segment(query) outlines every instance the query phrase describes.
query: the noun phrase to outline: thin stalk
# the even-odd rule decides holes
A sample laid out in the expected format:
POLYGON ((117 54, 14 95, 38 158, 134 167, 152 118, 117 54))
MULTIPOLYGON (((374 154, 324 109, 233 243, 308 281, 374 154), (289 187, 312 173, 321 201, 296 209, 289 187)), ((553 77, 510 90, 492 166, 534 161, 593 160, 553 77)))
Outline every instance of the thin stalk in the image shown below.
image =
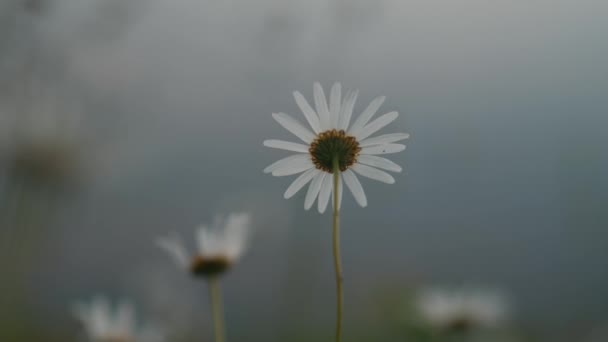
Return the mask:
POLYGON ((215 342, 225 342, 225 335, 224 318, 222 296, 220 280, 218 276, 213 276, 209 278, 209 287, 211 302, 213 317, 214 326, 215 342))
POLYGON ((333 208, 333 248, 336 277, 337 291, 337 311, 336 334, 336 342, 340 342, 342 339, 343 311, 343 277, 341 261, 340 244, 340 218, 339 201, 340 171, 337 157, 333 163, 333 181, 334 185, 333 208))

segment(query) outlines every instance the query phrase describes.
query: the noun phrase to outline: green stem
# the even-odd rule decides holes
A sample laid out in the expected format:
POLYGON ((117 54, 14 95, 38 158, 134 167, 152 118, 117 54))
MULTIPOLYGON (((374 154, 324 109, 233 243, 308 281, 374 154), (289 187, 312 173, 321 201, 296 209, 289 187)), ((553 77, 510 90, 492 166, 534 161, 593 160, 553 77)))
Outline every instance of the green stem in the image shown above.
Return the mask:
POLYGON ((333 206, 334 209, 333 214, 333 248, 336 277, 337 291, 337 311, 336 334, 336 342, 340 342, 342 339, 343 305, 343 276, 341 263, 340 246, 340 221, 339 198, 340 174, 338 159, 334 159, 333 166, 333 182, 334 187, 333 206))
POLYGON ((213 317, 214 326, 215 342, 225 342, 225 337, 224 318, 222 298, 221 287, 220 281, 218 276, 213 276, 209 278, 209 287, 213 317))

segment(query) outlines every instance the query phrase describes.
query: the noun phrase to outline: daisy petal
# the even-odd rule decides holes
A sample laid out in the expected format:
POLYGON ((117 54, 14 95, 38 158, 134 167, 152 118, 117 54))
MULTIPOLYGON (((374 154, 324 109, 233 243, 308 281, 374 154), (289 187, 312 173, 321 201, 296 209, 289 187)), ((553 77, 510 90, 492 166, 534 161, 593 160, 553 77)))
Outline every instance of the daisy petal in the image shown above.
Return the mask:
POLYGON ((315 133, 320 133, 320 123, 319 118, 314 110, 310 105, 303 95, 300 92, 296 91, 293 94, 296 102, 299 107, 306 118, 311 127, 315 133))
POLYGON ((338 124, 338 129, 345 130, 348 128, 352 115, 353 110, 358 94, 358 90, 348 92, 341 107, 340 112, 338 124))
POLYGON ((285 200, 286 199, 290 198, 294 195, 310 181, 315 175, 319 171, 316 169, 310 169, 302 174, 294 180, 290 186, 287 189, 284 195, 285 200))
POLYGON ((273 113, 272 115, 275 120, 283 127, 306 143, 310 143, 314 140, 315 136, 313 133, 296 120, 284 113, 273 113))
POLYGON ((406 133, 393 133, 391 134, 386 134, 362 140, 359 144, 360 147, 365 147, 375 145, 387 144, 395 142, 402 140, 408 139, 410 135, 406 133))
POLYGON ((377 145, 369 147, 365 147, 361 150, 361 154, 364 155, 377 155, 395 153, 405 150, 406 146, 401 144, 387 144, 383 145, 377 145))
POLYGON ((94 298, 90 308, 90 321, 88 325, 89 330, 92 334, 92 336, 98 336, 107 334, 112 331, 111 313, 110 304, 108 300, 104 297, 98 296, 94 298))
POLYGON ((331 128, 337 128, 339 116, 340 116, 341 96, 341 84, 337 81, 332 87, 330 92, 330 96, 329 109, 331 121, 331 128))
POLYGON ((178 266, 186 268, 188 264, 188 255, 186 249, 177 234, 172 234, 166 237, 160 237, 155 240, 156 244, 162 249, 163 249, 171 256, 178 266))
POLYGON ((321 186, 321 189, 319 195, 318 206, 318 210, 321 214, 325 212, 330 196, 331 195, 333 186, 332 185, 333 177, 329 175, 326 175, 321 186))
POLYGON ((359 174, 365 177, 389 184, 393 184, 395 181, 393 177, 389 174, 385 172, 375 168, 362 164, 356 164, 352 166, 353 170, 359 174))
POLYGON ((347 170, 342 173, 345 183, 348 187, 356 201, 361 207, 367 207, 367 199, 365 193, 361 184, 355 174, 351 170, 347 170))
POLYGON ((262 171, 265 173, 270 173, 277 169, 282 167, 286 164, 288 164, 298 160, 302 158, 303 157, 309 157, 309 155, 307 154, 296 154, 284 158, 277 161, 267 167, 262 171))
POLYGON ((395 163, 385 158, 372 155, 360 155, 357 161, 359 163, 375 167, 389 171, 398 172, 402 171, 401 167, 395 163))
POLYGON ((357 134, 354 135, 359 140, 363 140, 392 122, 399 116, 398 112, 391 112, 383 115, 379 117, 367 125, 357 134))
MULTIPOLYGON (((221 249, 222 245, 219 236, 215 231, 211 231, 207 225, 201 224, 195 231, 195 237, 198 250, 198 253, 204 255, 213 255, 221 249)), ((216 221, 218 220, 216 217, 216 221)))
POLYGON ((115 332, 121 334, 121 336, 131 336, 135 331, 135 310, 132 302, 125 300, 119 302, 114 319, 114 326, 115 332))
POLYGON ((279 167, 272 171, 272 176, 286 176, 290 175, 297 174, 310 169, 314 167, 312 161, 309 156, 303 154, 303 156, 279 167))
POLYGON ((375 98, 355 121, 348 131, 349 135, 354 135, 360 131, 369 121, 377 111, 385 100, 385 96, 380 96, 375 98))
POLYGON ((270 139, 265 141, 264 140, 263 145, 267 147, 281 149, 296 152, 307 153, 309 149, 310 148, 306 145, 280 140, 270 139))
POLYGON ((326 98, 324 94, 322 86, 318 82, 314 82, 314 100, 317 111, 320 121, 321 132, 325 130, 330 129, 330 115, 328 107, 326 98))
POLYGON ((312 206, 319 193, 323 181, 327 173, 320 171, 318 171, 310 185, 307 193, 305 199, 305 210, 309 210, 312 206))

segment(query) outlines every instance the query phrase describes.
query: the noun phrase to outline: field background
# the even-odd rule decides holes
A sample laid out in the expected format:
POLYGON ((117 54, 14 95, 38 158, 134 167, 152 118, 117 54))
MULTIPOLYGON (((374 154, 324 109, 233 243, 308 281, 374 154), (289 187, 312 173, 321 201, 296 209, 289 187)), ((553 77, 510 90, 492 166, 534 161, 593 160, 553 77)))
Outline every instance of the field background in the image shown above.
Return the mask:
POLYGON ((262 175, 262 168, 286 154, 262 147, 263 139, 290 137, 270 118, 273 112, 286 112, 302 119, 291 93, 298 89, 311 100, 313 82, 320 81, 327 89, 335 80, 361 91, 355 114, 377 95, 387 95, 382 111, 398 110, 402 116, 386 131, 411 133, 407 150, 393 159, 405 168, 394 186, 365 181, 370 206, 361 210, 347 193, 343 206, 343 251, 346 293, 346 341, 403 341, 401 300, 417 289, 436 285, 493 287, 507 293, 513 307, 508 333, 514 341, 605 341, 600 332, 608 325, 608 178, 608 99, 607 34, 608 1, 570 1, 308 0, 170 0, 3 0, 0 4, 0 136, 1 262, 2 310, 0 336, 1 341, 81 341, 82 331, 70 312, 70 303, 101 293, 113 298, 132 297, 142 314, 185 341, 211 340, 211 325, 205 284, 183 275, 153 243, 155 237, 174 229, 185 235, 217 213, 248 209, 253 214, 255 232, 247 255, 224 280, 229 340, 235 341, 330 341, 333 330, 334 294, 330 215, 303 211, 303 193, 288 201, 281 197, 291 179, 262 175), (41 186, 14 172, 10 157, 16 142, 31 130, 50 127, 68 138, 75 167, 66 184, 41 186))

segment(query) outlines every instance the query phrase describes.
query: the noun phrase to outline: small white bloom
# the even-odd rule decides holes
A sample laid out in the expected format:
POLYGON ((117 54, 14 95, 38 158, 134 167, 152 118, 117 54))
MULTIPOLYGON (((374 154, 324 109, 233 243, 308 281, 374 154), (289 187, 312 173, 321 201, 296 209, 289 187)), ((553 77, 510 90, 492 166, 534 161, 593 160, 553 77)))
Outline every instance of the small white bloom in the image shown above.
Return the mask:
POLYGON ((174 233, 168 236, 159 238, 156 241, 159 246, 170 254, 181 268, 191 271, 193 274, 206 276, 219 274, 224 272, 238 260, 244 252, 247 245, 250 221, 250 215, 246 213, 232 213, 223 221, 218 217, 212 226, 203 225, 198 228, 196 232, 196 238, 197 252, 192 254, 188 253, 186 248, 178 235, 174 233))
POLYGON ((10 168, 10 172, 19 178, 36 185, 66 186, 75 184, 81 174, 83 163, 81 152, 82 139, 81 135, 83 128, 81 123, 83 116, 78 107, 68 100, 49 90, 54 87, 46 87, 30 79, 31 84, 13 96, 15 103, 0 104, 0 111, 2 118, 0 124, 0 164, 5 164, 10 168))
POLYGON ((416 306, 423 319, 424 319, 434 326, 441 329, 467 329, 471 327, 492 327, 497 325, 504 320, 507 313, 507 303, 504 297, 495 292, 466 290, 454 290, 430 289, 419 294, 416 299, 416 306))
MULTIPOLYGON (((351 125, 352 112, 358 95, 358 90, 350 91, 342 99, 342 88, 340 83, 336 83, 332 86, 328 102, 320 84, 314 83, 314 110, 300 92, 294 92, 295 99, 312 131, 285 113, 273 113, 273 118, 282 126, 305 143, 304 144, 271 139, 263 141, 265 146, 298 153, 271 164, 263 171, 274 176, 284 176, 300 174, 286 190, 284 197, 290 198, 310 182, 304 205, 306 210, 310 209, 318 197, 318 211, 322 213, 326 210, 330 195, 335 196, 332 175, 335 168, 340 170, 340 184, 342 180, 350 190, 358 204, 364 208, 367 204, 367 198, 356 174, 385 183, 391 184, 395 182, 394 178, 384 170, 394 172, 402 172, 402 167, 379 155, 395 153, 405 150, 405 145, 396 143, 409 137, 406 133, 394 133, 371 137, 375 133, 389 124, 398 117, 398 112, 390 112, 371 120, 385 100, 383 96, 375 98, 351 125)), ((337 203, 341 204, 341 189, 337 203)))
POLYGON ((164 341, 163 335, 153 327, 147 326, 140 328, 137 327, 134 307, 130 301, 122 300, 113 311, 109 301, 104 297, 98 296, 89 303, 79 303, 75 304, 73 309, 75 317, 80 320, 84 327, 86 335, 91 342, 160 342, 164 341))

